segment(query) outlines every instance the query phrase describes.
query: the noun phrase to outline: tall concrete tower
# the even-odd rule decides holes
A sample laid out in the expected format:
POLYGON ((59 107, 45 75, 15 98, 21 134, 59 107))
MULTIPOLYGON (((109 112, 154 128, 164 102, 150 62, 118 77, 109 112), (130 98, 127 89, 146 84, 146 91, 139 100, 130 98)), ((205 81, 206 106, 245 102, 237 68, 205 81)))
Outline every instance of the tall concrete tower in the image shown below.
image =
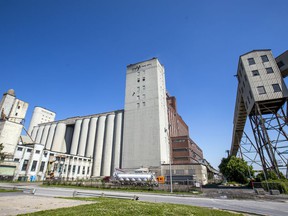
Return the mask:
POLYGON ((33 128, 39 124, 44 123, 51 122, 55 120, 55 118, 56 114, 53 112, 41 107, 36 106, 34 109, 32 117, 30 122, 28 131, 29 135, 32 135, 32 132, 33 128))
POLYGON ((1 113, 0 120, 0 143, 3 143, 4 148, 3 151, 7 156, 15 154, 14 153, 14 151, 17 144, 18 144, 22 129, 23 129, 22 120, 24 120, 28 107, 28 103, 27 103, 16 98, 15 93, 13 89, 11 89, 4 93, 2 98, 0 102, 0 109, 1 113))
POLYGON ((122 168, 128 168, 132 169, 141 167, 156 168, 165 163, 169 163, 170 159, 169 142, 169 134, 166 96, 165 75, 164 68, 160 63, 157 58, 153 58, 153 59, 130 65, 127 66, 126 79, 125 105, 124 118, 123 149, 122 154, 122 168))

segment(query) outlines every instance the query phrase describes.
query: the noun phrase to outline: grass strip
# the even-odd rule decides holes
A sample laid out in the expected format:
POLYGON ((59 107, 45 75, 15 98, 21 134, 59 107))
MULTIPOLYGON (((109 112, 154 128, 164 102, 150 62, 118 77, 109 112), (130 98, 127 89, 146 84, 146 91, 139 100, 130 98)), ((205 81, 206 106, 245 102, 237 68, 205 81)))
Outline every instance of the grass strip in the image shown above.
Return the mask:
POLYGON ((95 203, 91 204, 77 206, 73 207, 42 211, 33 213, 25 214, 24 215, 50 216, 55 215, 59 216, 64 215, 71 216, 75 215, 79 216, 94 215, 109 216, 140 215, 175 216, 189 216, 228 216, 243 215, 224 211, 211 209, 207 208, 197 207, 186 205, 175 204, 159 203, 139 202, 139 201, 104 198, 76 198, 79 200, 95 201, 95 203))

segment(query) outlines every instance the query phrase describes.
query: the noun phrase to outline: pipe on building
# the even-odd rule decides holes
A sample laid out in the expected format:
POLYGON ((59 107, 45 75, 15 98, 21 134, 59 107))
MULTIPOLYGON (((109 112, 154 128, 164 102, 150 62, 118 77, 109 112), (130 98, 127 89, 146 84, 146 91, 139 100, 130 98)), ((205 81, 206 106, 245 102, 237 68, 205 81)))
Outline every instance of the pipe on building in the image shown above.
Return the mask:
POLYGON ((123 114, 122 112, 118 112, 116 116, 115 128, 114 135, 115 133, 113 153, 112 160, 113 161, 112 163, 111 172, 113 172, 115 168, 120 168, 121 154, 122 135, 122 124, 123 114))
POLYGON ((90 122, 89 130, 88 134, 87 149, 86 147, 85 157, 91 157, 92 159, 93 155, 94 148, 96 133, 96 131, 98 118, 95 118, 95 117, 91 119, 90 122))
POLYGON ((71 147, 70 154, 75 155, 77 154, 77 152, 79 140, 81 129, 82 119, 80 119, 76 120, 76 121, 73 135, 71 147))
POLYGON ((64 140, 66 128, 66 124, 61 122, 60 121, 57 125, 55 133, 55 138, 54 136, 52 147, 52 151, 60 152, 61 150, 62 145, 64 144, 64 140))
POLYGON ((51 125, 50 128, 46 144, 46 149, 51 150, 52 142, 54 137, 56 125, 58 124, 55 123, 51 125))
POLYGON ((115 114, 110 114, 109 116, 108 114, 107 120, 105 134, 105 141, 104 146, 102 163, 101 176, 110 176, 111 174, 111 167, 112 157, 113 143, 114 125, 115 114))
POLYGON ((39 128, 39 126, 35 126, 32 131, 32 135, 31 135, 33 142, 35 142, 37 133, 39 128))
POLYGON ((41 140, 42 134, 43 136, 43 131, 45 126, 43 125, 41 125, 38 130, 37 135, 35 141, 35 143, 39 144, 41 140))
POLYGON ((100 116, 98 121, 97 132, 96 141, 96 145, 94 149, 93 164, 92 176, 100 176, 101 171, 102 155, 104 140, 105 124, 106 116, 100 116))
POLYGON ((45 126, 42 137, 40 143, 44 145, 45 145, 46 142, 48 137, 49 130, 51 125, 49 124, 47 125, 45 125, 45 126))
POLYGON ((78 155, 80 156, 84 156, 86 147, 88 131, 90 119, 84 119, 82 125, 81 129, 81 133, 79 141, 78 155))

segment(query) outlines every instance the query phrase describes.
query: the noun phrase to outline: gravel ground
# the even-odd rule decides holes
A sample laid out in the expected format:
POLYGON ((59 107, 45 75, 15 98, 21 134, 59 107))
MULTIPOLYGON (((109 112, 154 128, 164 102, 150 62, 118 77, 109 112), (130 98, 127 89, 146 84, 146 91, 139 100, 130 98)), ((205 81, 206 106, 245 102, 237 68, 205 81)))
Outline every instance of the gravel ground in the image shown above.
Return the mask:
POLYGON ((93 203, 96 203, 94 202, 84 201, 64 199, 59 198, 47 197, 43 197, 30 195, 14 194, 14 195, 10 193, 8 194, 6 193, 0 196, 0 216, 15 215, 29 213, 45 210, 76 206, 81 205, 93 203))

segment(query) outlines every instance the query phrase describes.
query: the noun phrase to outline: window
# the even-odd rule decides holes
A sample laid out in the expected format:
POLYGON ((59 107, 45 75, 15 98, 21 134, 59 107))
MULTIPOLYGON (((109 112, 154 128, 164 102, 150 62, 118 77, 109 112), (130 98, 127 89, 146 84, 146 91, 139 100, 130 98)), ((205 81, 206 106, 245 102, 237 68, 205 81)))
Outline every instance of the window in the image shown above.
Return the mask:
POLYGON ((284 65, 283 61, 279 61, 277 64, 279 68, 283 67, 284 65))
POLYGON ((140 95, 137 95, 137 100, 140 100, 140 95))
POLYGON ((17 150, 18 151, 22 151, 24 149, 22 147, 18 147, 17 150))
POLYGON ((254 58, 249 58, 247 59, 249 64, 250 65, 256 64, 255 63, 255 62, 254 58))
POLYGON ((281 88, 280 88, 279 84, 272 84, 272 85, 274 92, 281 92, 281 88))
POLYGON ((43 172, 44 171, 45 163, 46 162, 42 161, 40 166, 40 170, 38 171, 43 172))
POLYGON ((75 173, 76 167, 76 165, 73 165, 73 167, 72 172, 75 173))
POLYGON ((19 109, 20 109, 20 106, 16 107, 19 109))
POLYGON ((90 167, 88 167, 87 171, 87 175, 89 175, 90 169, 90 167))
POLYGON ((173 152, 187 152, 187 149, 185 148, 181 149, 173 149, 173 152))
POLYGON ((137 103, 137 108, 140 108, 140 103, 137 103))
POLYGON ((15 116, 18 116, 18 113, 15 113, 15 116))
POLYGON ((28 160, 24 160, 23 165, 21 170, 24 171, 26 171, 28 164, 28 160))
POLYGON ((269 60, 267 56, 268 55, 263 55, 261 56, 262 62, 268 62, 269 60))
POLYGON ((257 70, 253 70, 252 73, 253 76, 259 76, 259 71, 257 70))
POLYGON ((82 171, 82 175, 85 175, 85 166, 83 166, 82 171))
POLYGON ((266 70, 267 74, 274 73, 274 72, 272 68, 273 67, 270 67, 266 68, 266 70))
POLYGON ((143 85, 143 92, 145 89, 145 85, 143 85))
POLYGON ((31 171, 35 171, 36 169, 37 163, 38 162, 34 160, 32 164, 31 171))
POLYGON ((40 150, 36 150, 35 152, 36 154, 40 154, 40 150))
POLYGON ((137 78, 137 82, 140 82, 140 78, 137 78))
POLYGON ((144 105, 142 106, 146 106, 146 103, 145 102, 141 103, 144 105))
POLYGON ((145 77, 144 78, 143 76, 142 81, 145 81, 145 77))
POLYGON ((32 152, 32 149, 27 149, 27 152, 32 152))
POLYGON ((18 158, 14 158, 15 163, 16 162, 19 162, 21 160, 18 158))
POLYGON ((63 166, 62 162, 59 166, 58 171, 60 173, 62 173, 63 166))
POLYGON ((77 174, 81 173, 80 172, 80 166, 78 166, 77 174))
POLYGON ((138 85, 137 90, 138 94, 140 91, 140 87, 138 85))
POLYGON ((266 93, 264 86, 258 86, 257 88, 259 95, 263 94, 267 94, 266 93))

